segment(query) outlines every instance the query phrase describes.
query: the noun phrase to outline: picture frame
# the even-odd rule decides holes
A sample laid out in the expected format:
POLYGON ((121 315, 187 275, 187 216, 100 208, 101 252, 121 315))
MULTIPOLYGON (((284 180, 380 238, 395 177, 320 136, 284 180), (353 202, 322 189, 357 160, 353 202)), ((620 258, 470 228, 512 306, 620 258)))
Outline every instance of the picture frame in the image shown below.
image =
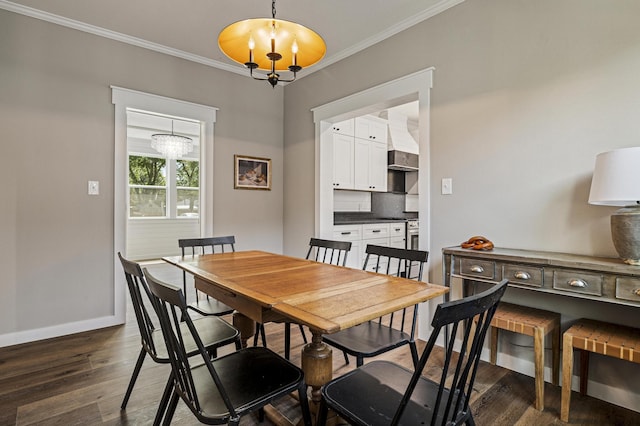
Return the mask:
POLYGON ((234 189, 267 190, 271 190, 271 159, 244 155, 235 154, 234 157, 234 189))

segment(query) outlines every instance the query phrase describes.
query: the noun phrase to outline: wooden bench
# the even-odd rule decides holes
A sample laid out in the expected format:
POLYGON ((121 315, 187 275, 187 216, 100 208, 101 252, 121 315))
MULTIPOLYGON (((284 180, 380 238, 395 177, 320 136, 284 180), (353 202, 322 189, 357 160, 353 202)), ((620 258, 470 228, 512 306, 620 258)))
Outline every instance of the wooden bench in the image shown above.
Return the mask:
POLYGON ((501 302, 491 323, 490 354, 490 360, 492 364, 496 365, 497 355, 498 331, 501 329, 533 337, 534 345, 535 398, 535 408, 541 412, 544 408, 544 356, 545 348, 544 339, 547 334, 551 333, 552 363, 552 384, 559 385, 560 339, 560 329, 561 325, 559 313, 501 302))
POLYGON ((590 352, 634 362, 640 364, 640 329, 628 327, 587 319, 581 319, 572 325, 563 335, 563 378, 561 404, 561 421, 569 422, 569 415, 573 369, 573 349, 580 349, 580 394, 585 395, 587 391, 589 356, 590 352))

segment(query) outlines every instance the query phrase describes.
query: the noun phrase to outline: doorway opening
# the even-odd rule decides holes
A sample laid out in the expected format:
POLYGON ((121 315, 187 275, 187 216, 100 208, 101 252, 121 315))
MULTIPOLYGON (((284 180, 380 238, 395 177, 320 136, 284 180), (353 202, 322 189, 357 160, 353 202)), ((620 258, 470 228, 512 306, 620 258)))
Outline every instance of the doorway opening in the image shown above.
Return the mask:
MULTIPOLYGON (((141 214, 140 205, 132 218, 132 207, 130 201, 131 190, 137 188, 151 200, 155 216, 140 224, 152 224, 158 220, 171 221, 180 224, 195 223, 196 236, 212 233, 213 227, 213 144, 214 124, 216 120, 217 108, 118 87, 112 86, 112 102, 115 108, 114 128, 115 132, 114 149, 114 245, 113 258, 114 290, 114 315, 119 323, 124 323, 126 318, 126 284, 117 253, 119 252, 128 258, 128 224, 131 219, 149 219, 134 216, 141 214), (160 180, 157 185, 146 185, 146 180, 130 182, 129 155, 151 158, 159 158, 148 148, 136 147, 132 140, 133 152, 129 151, 128 135, 130 119, 132 124, 132 135, 136 122, 140 127, 143 118, 153 122, 145 132, 156 126, 165 134, 169 128, 165 128, 160 119, 180 119, 184 122, 189 122, 192 130, 175 128, 180 132, 191 133, 198 138, 199 154, 196 158, 184 158, 185 161, 197 160, 199 175, 197 211, 197 218, 192 217, 197 208, 187 195, 192 194, 196 188, 189 183, 180 185, 177 170, 181 167, 193 167, 194 164, 178 164, 176 160, 164 161, 165 192, 175 190, 174 195, 167 194, 162 202, 160 180), (133 118, 133 113, 147 113, 149 116, 137 116, 133 118), (172 190, 171 182, 175 177, 175 183, 172 190), (184 200, 177 193, 181 190, 184 200), (158 212, 157 207, 164 210, 158 212)), ((167 248, 152 256, 171 255, 167 248)), ((170 243, 178 251, 177 237, 170 243)), ((146 200, 142 196, 138 201, 142 202, 146 200)))

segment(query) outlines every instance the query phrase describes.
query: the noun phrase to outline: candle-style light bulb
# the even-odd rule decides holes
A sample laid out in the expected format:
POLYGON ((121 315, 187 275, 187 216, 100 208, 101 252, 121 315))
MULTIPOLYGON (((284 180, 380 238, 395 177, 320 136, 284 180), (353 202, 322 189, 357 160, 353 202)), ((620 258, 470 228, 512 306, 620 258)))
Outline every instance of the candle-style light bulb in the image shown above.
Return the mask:
POLYGON ((249 51, 249 62, 253 62, 253 51, 255 47, 255 42, 252 36, 253 35, 250 35, 248 43, 249 51))
POLYGON ((272 22, 272 25, 270 33, 271 43, 271 52, 275 52, 275 47, 276 29, 275 22, 276 21, 272 22))
POLYGON ((291 49, 293 54, 293 65, 297 65, 297 57, 298 47, 297 42, 294 38, 291 49))

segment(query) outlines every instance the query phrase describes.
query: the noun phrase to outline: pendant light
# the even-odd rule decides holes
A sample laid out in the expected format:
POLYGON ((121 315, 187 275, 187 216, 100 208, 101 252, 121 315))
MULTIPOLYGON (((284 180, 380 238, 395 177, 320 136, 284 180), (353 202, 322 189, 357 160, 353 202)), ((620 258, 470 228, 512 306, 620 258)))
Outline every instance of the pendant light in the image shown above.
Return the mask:
POLYGON ((174 134, 174 120, 171 120, 171 134, 164 134, 160 133, 151 135, 151 144, 152 148, 169 159, 177 159, 193 151, 193 142, 191 138, 174 134))
POLYGON ((314 31, 294 22, 276 19, 275 0, 272 0, 272 18, 256 18, 239 21, 232 24, 223 29, 219 35, 218 42, 221 51, 231 59, 242 64, 249 69, 251 78, 268 81, 273 87, 280 82, 291 82, 295 80, 297 72, 320 61, 326 52, 326 46, 323 39, 314 31), (284 71, 292 73, 291 78, 281 79, 279 73, 284 71), (266 75, 254 73, 255 69, 267 71, 266 75))

